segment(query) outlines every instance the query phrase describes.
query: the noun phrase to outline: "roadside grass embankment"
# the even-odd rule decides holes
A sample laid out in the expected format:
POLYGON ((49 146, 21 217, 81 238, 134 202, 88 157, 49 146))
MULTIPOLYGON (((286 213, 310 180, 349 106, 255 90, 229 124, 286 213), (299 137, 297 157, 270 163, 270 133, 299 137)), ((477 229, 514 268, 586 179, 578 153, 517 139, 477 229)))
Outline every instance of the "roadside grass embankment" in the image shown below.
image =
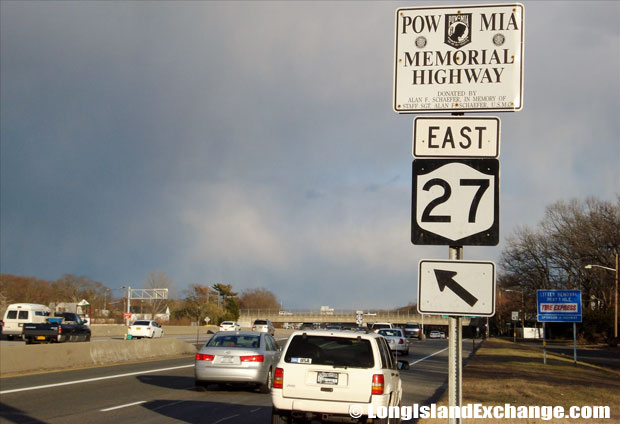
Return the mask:
MULTIPOLYGON (((620 371, 579 362, 575 366, 573 359, 547 352, 547 364, 543 363, 542 351, 536 346, 516 345, 508 340, 488 339, 484 343, 463 369, 462 405, 473 404, 481 404, 485 406, 502 406, 509 404, 516 407, 523 406, 562 406, 567 415, 571 406, 609 406, 611 412, 610 419, 534 419, 507 418, 499 419, 462 419, 467 423, 489 423, 516 424, 545 423, 557 424, 572 423, 576 424, 613 423, 620 423, 620 371)), ((419 424, 448 423, 448 418, 427 419, 420 419, 419 424)), ((448 388, 437 405, 448 406, 448 388)))

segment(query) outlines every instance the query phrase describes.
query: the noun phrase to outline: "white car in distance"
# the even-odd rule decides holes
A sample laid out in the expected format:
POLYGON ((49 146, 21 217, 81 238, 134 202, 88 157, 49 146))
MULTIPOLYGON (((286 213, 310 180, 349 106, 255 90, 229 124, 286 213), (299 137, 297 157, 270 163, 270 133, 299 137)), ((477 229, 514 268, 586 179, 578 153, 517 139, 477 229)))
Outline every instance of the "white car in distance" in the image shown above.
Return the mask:
POLYGON ((138 320, 128 327, 128 335, 131 339, 150 338, 156 338, 163 337, 164 333, 163 329, 156 321, 148 320, 138 320))
POLYGON ((221 323, 219 327, 219 331, 240 331, 241 327, 237 322, 231 321, 225 321, 221 323))

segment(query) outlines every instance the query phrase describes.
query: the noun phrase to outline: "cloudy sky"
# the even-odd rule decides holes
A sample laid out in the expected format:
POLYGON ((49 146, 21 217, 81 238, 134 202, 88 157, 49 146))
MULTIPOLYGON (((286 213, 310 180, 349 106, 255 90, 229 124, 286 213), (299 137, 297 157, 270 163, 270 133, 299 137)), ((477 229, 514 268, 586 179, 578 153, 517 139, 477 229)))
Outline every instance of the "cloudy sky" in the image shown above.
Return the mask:
MULTIPOLYGON (((411 245, 411 140, 413 115, 397 115, 392 109, 395 10, 399 7, 427 5, 432 2, 18 2, 0 2, 1 130, 1 272, 53 280, 66 273, 87 276, 110 287, 141 287, 148 273, 163 270, 173 279, 180 293, 189 284, 230 283, 237 290, 262 286, 274 292, 286 308, 317 308, 322 305, 343 308, 398 307, 414 301, 418 260, 448 257, 448 247, 411 245)), ((620 190, 620 2, 525 2, 525 84, 522 112, 493 114, 502 118, 500 237, 499 247, 465 247, 464 258, 497 261, 505 239, 518 226, 535 226, 543 217, 545 207, 556 201, 591 196, 613 201, 620 190)))

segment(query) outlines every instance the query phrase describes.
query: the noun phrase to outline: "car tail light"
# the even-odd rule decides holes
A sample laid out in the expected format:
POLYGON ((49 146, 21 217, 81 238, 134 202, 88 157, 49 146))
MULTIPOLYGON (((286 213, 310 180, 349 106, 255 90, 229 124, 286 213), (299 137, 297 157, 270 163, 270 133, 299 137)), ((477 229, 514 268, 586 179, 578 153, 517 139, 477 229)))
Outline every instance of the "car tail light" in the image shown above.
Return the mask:
POLYGON ((276 368, 274 373, 273 378, 272 388, 277 388, 282 389, 283 387, 283 379, 284 373, 282 368, 276 368))
POLYGON ((374 374, 372 378, 372 389, 371 394, 375 395, 382 395, 384 392, 384 375, 382 374, 374 374))
POLYGON ((58 326, 58 334, 62 334, 62 328, 60 324, 58 326))
POLYGON ((240 358, 241 362, 264 362, 264 356, 262 355, 252 355, 250 356, 241 356, 240 358))
POLYGON ((399 339, 399 344, 404 344, 404 340, 403 339, 399 339))
POLYGON ((204 354, 197 353, 195 357, 196 361, 213 361, 214 359, 214 355, 204 354))
POLYGON ((254 326, 253 325, 252 330, 256 330, 256 326, 254 326))

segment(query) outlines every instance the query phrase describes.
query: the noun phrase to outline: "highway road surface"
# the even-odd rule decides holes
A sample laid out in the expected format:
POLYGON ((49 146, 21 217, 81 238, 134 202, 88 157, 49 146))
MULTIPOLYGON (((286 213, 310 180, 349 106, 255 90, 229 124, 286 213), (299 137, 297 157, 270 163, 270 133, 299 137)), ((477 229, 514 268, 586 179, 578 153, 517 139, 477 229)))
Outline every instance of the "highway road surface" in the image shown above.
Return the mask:
MULTIPOLYGON (((153 423, 208 423, 212 424, 229 423, 269 423, 271 418, 271 396, 246 388, 236 388, 212 386, 205 392, 195 391, 193 372, 193 357, 178 359, 109 366, 0 379, 0 421, 11 423, 153 423)), ((440 393, 447 377, 447 340, 427 340, 422 342, 415 341, 406 359, 411 363, 411 369, 401 372, 404 391, 403 404, 426 403, 440 393)), ((466 357, 472 349, 471 340, 464 340, 463 353, 466 357)))

